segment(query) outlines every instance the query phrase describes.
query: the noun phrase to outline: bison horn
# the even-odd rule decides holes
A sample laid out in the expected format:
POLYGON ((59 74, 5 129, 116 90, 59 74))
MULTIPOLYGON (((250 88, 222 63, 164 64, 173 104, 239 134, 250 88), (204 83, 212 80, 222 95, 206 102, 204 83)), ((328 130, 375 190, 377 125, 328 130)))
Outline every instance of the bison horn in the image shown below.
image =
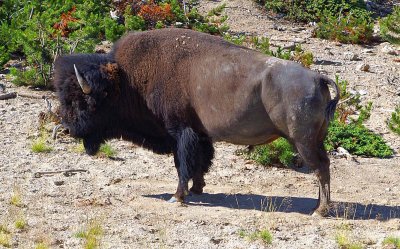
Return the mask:
POLYGON ((79 73, 74 63, 74 68, 77 79, 80 86, 81 87, 84 94, 89 94, 91 92, 91 88, 89 84, 87 82, 79 73))

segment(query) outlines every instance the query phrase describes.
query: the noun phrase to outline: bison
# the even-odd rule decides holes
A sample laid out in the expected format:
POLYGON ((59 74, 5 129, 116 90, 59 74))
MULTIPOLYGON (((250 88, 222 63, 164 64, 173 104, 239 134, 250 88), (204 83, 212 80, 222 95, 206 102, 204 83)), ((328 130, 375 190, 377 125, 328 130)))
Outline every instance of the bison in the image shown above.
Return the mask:
POLYGON ((177 189, 170 201, 182 201, 189 192, 188 183, 191 178, 194 184, 189 191, 200 195, 205 185, 204 174, 209 170, 214 154, 213 142, 220 141, 243 145, 255 145, 266 144, 280 137, 288 139, 296 148, 304 163, 313 169, 319 181, 319 199, 314 214, 326 215, 329 209, 330 193, 330 162, 323 144, 329 122, 333 115, 339 99, 339 91, 334 81, 313 71, 304 68, 297 63, 270 57, 256 51, 229 43, 219 37, 184 29, 163 29, 152 31, 130 33, 119 40, 108 54, 80 54, 59 57, 55 62, 54 86, 58 93, 62 123, 73 137, 82 138, 86 152, 91 155, 97 152, 101 143, 108 139, 119 138, 130 141, 160 154, 172 153, 179 180, 177 189), (332 87, 335 95, 332 99, 328 86, 332 87))

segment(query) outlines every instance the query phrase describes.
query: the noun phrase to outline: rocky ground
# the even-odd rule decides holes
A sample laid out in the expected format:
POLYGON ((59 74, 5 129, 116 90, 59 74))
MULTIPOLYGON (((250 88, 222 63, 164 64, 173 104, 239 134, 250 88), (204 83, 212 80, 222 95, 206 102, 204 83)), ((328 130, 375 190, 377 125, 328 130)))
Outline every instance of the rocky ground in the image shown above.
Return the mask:
MULTIPOLYGON (((382 241, 389 236, 400 236, 400 139, 389 131, 385 123, 396 104, 400 102, 400 66, 398 50, 386 43, 379 43, 368 46, 344 45, 311 37, 313 27, 288 24, 271 18, 251 1, 233 0, 227 2, 228 23, 232 31, 269 37, 274 46, 290 46, 295 42, 314 54, 315 63, 311 68, 334 78, 336 73, 348 81, 351 89, 362 93, 364 101, 373 101, 372 115, 366 126, 382 135, 397 153, 392 159, 361 158, 349 159, 331 157, 332 197, 335 207, 331 217, 322 219, 310 216, 317 199, 317 180, 307 169, 296 171, 292 169, 259 166, 234 152, 242 147, 221 143, 216 144, 216 157, 211 171, 206 178, 205 195, 191 196, 187 205, 172 204, 165 202, 175 190, 177 179, 172 157, 156 155, 132 144, 116 140, 110 141, 118 154, 114 159, 88 156, 79 151, 77 141, 67 136, 60 136, 52 145, 53 151, 46 153, 32 153, 31 148, 32 141, 38 136, 38 115, 47 108, 41 96, 47 96, 55 105, 56 101, 53 93, 14 87, 3 74, 1 80, 8 92, 19 92, 18 98, 0 101, 0 232, 5 229, 12 248, 32 248, 41 241, 53 248, 81 248, 85 240, 75 235, 80 231, 86 231, 93 222, 102 227, 103 233, 99 237, 102 248, 338 248, 336 237, 341 235, 360 244, 366 248, 382 248, 382 241), (268 229, 272 235, 272 244, 267 244, 252 234, 268 229), (69 174, 57 173, 46 175, 34 174, 40 172, 74 170, 83 170, 69 174), (15 222, 23 219, 27 222, 23 229, 15 229, 15 222), (367 72, 359 70, 360 64, 367 64, 371 67, 367 72), (17 196, 21 201, 14 202, 17 196)), ((221 1, 200 1, 200 10, 205 12, 218 5, 221 1)))

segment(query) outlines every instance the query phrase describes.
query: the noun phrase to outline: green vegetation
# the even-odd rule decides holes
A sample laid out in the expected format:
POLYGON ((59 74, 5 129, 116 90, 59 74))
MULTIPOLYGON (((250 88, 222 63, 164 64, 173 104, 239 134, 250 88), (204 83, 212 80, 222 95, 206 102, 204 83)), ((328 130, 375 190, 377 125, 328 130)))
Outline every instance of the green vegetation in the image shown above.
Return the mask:
POLYGON ((100 156, 104 156, 110 158, 116 156, 116 151, 110 144, 106 143, 100 146, 99 153, 100 156))
POLYGON ((266 229, 258 231, 256 231, 251 233, 247 233, 247 232, 243 230, 239 231, 239 235, 241 238, 245 238, 251 241, 255 241, 255 240, 259 239, 265 243, 266 244, 272 244, 272 240, 273 238, 270 232, 266 229))
POLYGON ((340 233, 336 235, 335 239, 340 249, 361 249, 363 248, 362 244, 356 242, 349 239, 347 235, 344 233, 340 233))
POLYGON ((103 229, 101 225, 98 221, 91 221, 84 230, 80 231, 75 234, 75 237, 83 240, 83 248, 86 249, 92 249, 99 248, 101 243, 101 237, 102 237, 104 233, 103 229))
POLYGON ((47 153, 52 151, 53 149, 53 147, 49 145, 48 146, 48 141, 49 135, 46 131, 42 130, 40 133, 40 136, 32 142, 31 147, 31 151, 35 153, 47 153))
POLYGON ((204 32, 220 35, 229 28, 223 24, 227 17, 219 15, 225 6, 219 6, 206 17, 199 14, 195 8, 188 4, 186 14, 178 0, 150 1, 145 3, 139 0, 131 1, 102 1, 94 0, 62 1, 36 0, 25 2, 10 0, 0 5, 0 67, 12 57, 21 57, 26 59, 28 67, 22 70, 14 68, 10 70, 14 78, 13 83, 17 85, 29 85, 37 87, 48 87, 52 73, 52 64, 55 58, 63 54, 76 53, 93 53, 96 44, 103 40, 115 41, 125 33, 131 30, 145 30, 170 26, 190 28, 204 32), (116 15, 113 19, 109 12, 116 8, 116 15))
POLYGON ((317 27, 315 35, 320 38, 335 40, 346 43, 366 43, 371 41, 373 30, 373 21, 371 15, 371 13, 366 10, 366 3, 362 0, 308 0, 304 1, 300 0, 275 0, 269 1, 261 0, 257 0, 260 4, 264 5, 266 9, 275 13, 284 14, 287 19, 298 22, 317 22, 317 27))
POLYGON ((12 194, 10 201, 10 204, 17 207, 21 207, 22 205, 22 198, 21 193, 19 189, 20 188, 14 188, 13 192, 13 196, 12 194))
POLYGON ((12 237, 10 233, 8 232, 7 232, 0 230, 0 245, 4 247, 9 248, 11 247, 11 243, 12 237))
POLYGON ((35 246, 35 249, 49 249, 49 247, 46 243, 42 242, 39 243, 38 242, 35 246))
POLYGON ((396 44, 400 44, 400 6, 395 6, 392 14, 389 15, 381 20, 380 21, 380 32, 382 37, 386 40, 392 43, 396 44))
POLYGON ((21 216, 17 218, 15 222, 15 228, 19 229, 20 230, 24 229, 25 228, 27 224, 26 219, 22 216, 21 216))
POLYGON ((293 146, 284 138, 280 138, 269 144, 254 147, 256 148, 248 154, 249 158, 255 161, 260 164, 265 165, 270 165, 276 163, 281 164, 285 166, 290 166, 294 163, 295 153, 293 146))
POLYGON ((391 246, 391 248, 396 249, 400 249, 400 237, 395 237, 392 236, 385 238, 382 244, 385 246, 391 246))
POLYGON ((390 129, 391 130, 395 133, 399 135, 400 135, 400 105, 398 105, 393 113, 392 113, 391 117, 387 122, 390 129))
POLYGON ((362 106, 359 94, 351 94, 347 89, 347 81, 339 80, 339 77, 336 77, 336 82, 340 88, 341 96, 341 103, 338 105, 335 118, 330 124, 328 131, 328 135, 325 141, 326 150, 333 150, 341 146, 352 154, 361 156, 385 158, 393 155, 394 151, 387 145, 381 136, 372 132, 365 127, 363 123, 370 117, 370 112, 372 108, 372 104, 370 101, 366 106, 362 106), (359 114, 357 119, 349 117, 358 112, 359 114))

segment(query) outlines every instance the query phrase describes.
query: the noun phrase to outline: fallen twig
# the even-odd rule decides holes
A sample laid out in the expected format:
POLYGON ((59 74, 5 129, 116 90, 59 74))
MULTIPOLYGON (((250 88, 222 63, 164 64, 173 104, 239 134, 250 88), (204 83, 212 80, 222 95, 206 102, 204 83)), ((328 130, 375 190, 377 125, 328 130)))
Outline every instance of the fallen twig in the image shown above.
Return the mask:
POLYGON ((43 176, 53 176, 53 175, 62 173, 64 176, 68 177, 74 175, 79 172, 88 172, 87 170, 81 169, 70 169, 72 170, 68 170, 50 171, 42 171, 34 173, 34 177, 37 178, 39 178, 43 176))
POLYGON ((9 93, 1 95, 0 96, 0 100, 5 100, 15 98, 17 97, 17 93, 15 92, 11 92, 13 93, 9 93))

